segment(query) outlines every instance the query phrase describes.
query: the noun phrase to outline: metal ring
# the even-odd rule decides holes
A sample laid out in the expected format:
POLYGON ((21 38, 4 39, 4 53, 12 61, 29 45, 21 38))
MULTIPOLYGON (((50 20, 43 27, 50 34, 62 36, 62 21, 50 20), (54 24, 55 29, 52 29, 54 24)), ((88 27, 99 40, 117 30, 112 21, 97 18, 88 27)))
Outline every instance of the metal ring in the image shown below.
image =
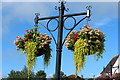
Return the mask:
MULTIPOLYGON (((49 31, 53 32, 54 30, 55 32, 58 27, 58 24, 56 28, 52 30, 50 29, 49 28, 49 23, 54 19, 50 19, 47 23, 46 27, 48 30, 49 31)), ((58 21, 57 22, 59 21, 55 18, 54 20, 58 21)))
MULTIPOLYGON (((76 24, 76 20, 72 15, 71 17, 67 17, 64 19, 64 23, 65 23, 65 22, 68 18, 72 18, 74 21, 74 25, 76 24)), ((66 28, 64 24, 64 27, 66 30, 71 30, 74 26, 73 27, 71 28, 66 28)))

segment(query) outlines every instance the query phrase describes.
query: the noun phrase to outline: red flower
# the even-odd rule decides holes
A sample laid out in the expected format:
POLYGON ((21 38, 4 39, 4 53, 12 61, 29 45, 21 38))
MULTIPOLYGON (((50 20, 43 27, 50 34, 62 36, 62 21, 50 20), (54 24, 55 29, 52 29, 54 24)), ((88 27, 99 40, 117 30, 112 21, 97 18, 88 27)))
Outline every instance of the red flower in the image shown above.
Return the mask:
POLYGON ((85 26, 89 27, 91 26, 87 25, 85 26))
POLYGON ((74 38, 78 38, 78 33, 77 33, 73 35, 74 38))
POLYGON ((101 41, 101 38, 99 36, 98 40, 101 41))
POLYGON ((24 41, 27 41, 29 39, 24 39, 24 41))
POLYGON ((28 41, 28 39, 24 39, 23 42, 26 43, 24 42, 28 41))
POLYGON ((24 44, 26 41, 23 40, 24 44))
POLYGON ((30 34, 26 34, 26 36, 30 36, 30 34))
POLYGON ((29 32, 29 30, 26 30, 26 32, 29 32))
POLYGON ((30 37, 25 37, 28 39, 30 37))
POLYGON ((72 38, 72 42, 75 42, 75 40, 76 39, 72 38))

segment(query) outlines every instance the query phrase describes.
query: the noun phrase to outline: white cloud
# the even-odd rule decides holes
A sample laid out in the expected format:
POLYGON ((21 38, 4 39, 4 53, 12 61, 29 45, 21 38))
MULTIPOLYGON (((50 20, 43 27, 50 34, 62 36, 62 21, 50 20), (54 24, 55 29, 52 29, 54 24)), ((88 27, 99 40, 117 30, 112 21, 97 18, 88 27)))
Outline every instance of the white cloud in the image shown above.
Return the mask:
POLYGON ((37 12, 41 14, 40 16, 44 16, 49 15, 50 12, 49 7, 48 7, 44 4, 43 3, 39 3, 39 6, 38 3, 4 3, 3 6, 3 11, 5 9, 9 11, 9 13, 7 15, 12 17, 10 18, 14 17, 12 18, 17 18, 22 19, 23 17, 27 19, 27 20, 31 20, 28 18, 32 18, 33 15, 34 17, 35 12, 37 12), (44 11, 43 9, 44 7, 44 11))
MULTIPOLYGON (((34 23, 33 20, 35 16, 34 14, 37 12, 40 13, 40 17, 43 16, 48 16, 50 14, 50 10, 49 6, 51 6, 50 4, 38 3, 32 3, 26 2, 22 3, 18 2, 20 3, 3 3, 3 10, 8 10, 8 11, 4 17, 3 15, 4 19, 3 21, 4 27, 4 32, 8 32, 9 31, 9 27, 11 23, 12 22, 16 19, 17 20, 23 22, 21 21, 26 21, 30 23, 34 23)), ((67 2, 66 7, 70 9, 69 13, 70 11, 70 13, 75 12, 82 12, 88 10, 85 7, 89 5, 93 6, 92 7, 92 14, 90 23, 94 24, 94 26, 98 25, 99 26, 105 25, 105 24, 109 23, 112 19, 117 17, 117 9, 118 11, 117 7, 118 9, 117 3, 96 3, 92 2, 94 3, 68 3, 67 2), (71 6, 72 5, 74 6, 71 6), (79 6, 81 7, 78 7, 79 6)), ((15 1, 17 0, 13 0, 13 2, 15 1)), ((54 5, 53 6, 54 8, 54 5)))
POLYGON ((94 26, 97 26, 98 29, 98 26, 105 26, 103 25, 107 24, 113 20, 109 18, 105 18, 97 22, 94 22, 94 26))
POLYGON ((31 3, 27 2, 29 3, 23 2, 25 3, 3 3, 3 13, 4 11, 3 18, 3 25, 4 25, 3 29, 3 33, 8 32, 11 24, 12 22, 17 21, 21 22, 25 21, 30 23, 34 23, 33 20, 34 22, 35 13, 40 13, 40 18, 42 16, 46 16, 50 14, 49 6, 44 5, 46 4, 40 3, 31 3))
POLYGON ((92 7, 94 8, 93 11, 91 18, 90 24, 91 23, 95 26, 103 26, 111 23, 111 21, 116 19, 117 21, 118 17, 118 8, 117 3, 101 3, 99 4, 99 3, 94 6, 92 7), (100 7, 98 7, 98 6, 102 5, 100 4, 104 4, 100 7), (96 8, 98 9, 95 9, 96 8))
POLYGON ((97 3, 93 2, 89 2, 87 3, 73 3, 75 4, 71 3, 70 4, 69 2, 67 7, 70 9, 71 13, 74 12, 72 13, 77 12, 77 13, 82 12, 86 12, 87 8, 86 10, 86 6, 92 6, 91 10, 91 14, 92 14, 90 18, 92 20, 89 22, 93 27, 93 25, 96 26, 101 26, 105 25, 109 23, 114 19, 116 19, 117 21, 118 15, 118 3, 116 2, 112 3, 114 2, 105 2, 107 3, 103 2, 95 2, 97 3), (79 6, 81 7, 78 7, 79 6))
POLYGON ((48 73, 47 78, 53 78, 53 74, 49 74, 48 73))

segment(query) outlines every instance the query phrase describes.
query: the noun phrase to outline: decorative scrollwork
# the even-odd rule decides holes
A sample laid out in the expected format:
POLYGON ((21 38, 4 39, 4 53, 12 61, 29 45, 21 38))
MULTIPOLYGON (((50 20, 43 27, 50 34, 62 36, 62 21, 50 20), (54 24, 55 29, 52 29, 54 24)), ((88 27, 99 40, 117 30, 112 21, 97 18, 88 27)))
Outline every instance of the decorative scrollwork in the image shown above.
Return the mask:
POLYGON ((76 19, 72 16, 73 17, 66 17, 64 20, 64 24, 65 22, 68 18, 72 18, 74 20, 74 24, 72 28, 69 28, 69 29, 64 26, 66 25, 62 26, 67 30, 70 30, 74 27, 76 23, 76 19))
POLYGON ((63 0, 59 0, 59 3, 63 2, 64 4, 67 3, 63 0))
POLYGON ((52 29, 49 29, 49 24, 52 20, 56 20, 58 24, 58 20, 56 18, 54 19, 50 19, 47 23, 46 28, 49 30, 47 31, 51 31, 52 32, 57 30, 58 26, 57 24, 57 28, 56 26, 55 29, 51 30, 52 29))
POLYGON ((57 6, 55 6, 55 10, 58 10, 60 8, 57 6))
POLYGON ((69 31, 64 39, 64 40, 62 44, 63 47, 63 44, 64 44, 67 37, 74 28, 82 21, 88 17, 86 16, 80 20, 70 29, 69 30, 71 31, 69 31))
MULTIPOLYGON (((59 1, 59 2, 61 6, 61 2, 63 2, 63 4, 66 4, 66 1, 62 0, 59 1)), ((69 8, 65 8, 64 6, 64 9, 67 13, 69 10, 69 8)), ((59 7, 55 7, 56 10, 61 8, 59 7)))
POLYGON ((36 16, 39 16, 41 14, 39 13, 35 13, 36 16))
POLYGON ((88 10, 92 8, 92 6, 88 6, 86 7, 88 10))
POLYGON ((48 28, 46 26, 39 22, 39 24, 43 26, 45 29, 46 27, 46 31, 47 29, 48 31, 51 35, 56 45, 57 45, 57 43, 54 36, 51 31, 48 30, 48 28))
POLYGON ((65 11, 68 12, 69 10, 69 8, 65 8, 65 11))
POLYGON ((87 20, 86 24, 89 25, 88 23, 90 23, 88 22, 92 20, 88 17, 85 19, 87 20))
POLYGON ((36 26, 38 23, 38 18, 40 17, 37 17, 41 14, 39 13, 35 13, 36 16, 34 20, 36 26))

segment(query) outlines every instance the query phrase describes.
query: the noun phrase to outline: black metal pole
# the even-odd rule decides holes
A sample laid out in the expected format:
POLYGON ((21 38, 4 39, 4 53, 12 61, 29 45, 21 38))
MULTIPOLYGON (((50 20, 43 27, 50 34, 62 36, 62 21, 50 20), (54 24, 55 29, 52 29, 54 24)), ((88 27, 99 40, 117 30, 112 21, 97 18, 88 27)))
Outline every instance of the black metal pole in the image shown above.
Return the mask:
MULTIPOLYGON (((61 66, 61 59, 62 53, 61 55, 62 52, 62 48, 63 44, 65 41, 65 39, 64 40, 62 44, 63 31, 64 19, 64 17, 69 17, 83 15, 87 15, 85 17, 76 23, 73 27, 73 29, 72 27, 66 37, 64 38, 66 38, 71 31, 82 21, 86 18, 89 17, 90 17, 90 13, 89 6, 87 12, 81 13, 72 14, 64 15, 65 5, 64 7, 64 3, 62 0, 60 3, 59 12, 59 16, 57 16, 47 17, 41 18, 37 17, 41 14, 37 13, 35 14, 36 16, 34 20, 36 25, 37 25, 39 20, 45 20, 50 19, 51 20, 52 19, 59 18, 59 22, 58 25, 60 25, 56 28, 58 28, 58 35, 56 47, 56 63, 55 74, 55 78, 58 80, 60 80, 60 76, 61 66)), ((52 36, 56 44, 56 41, 52 33, 50 32, 54 30, 52 30, 48 29, 48 25, 47 27, 45 27, 50 33, 52 36)), ((56 30, 55 28, 54 32, 56 30)), ((48 20, 48 22, 47 25, 49 22, 48 20)))
POLYGON ((65 9, 63 1, 60 3, 59 12, 59 21, 58 34, 57 46, 56 49, 57 47, 56 53, 57 51, 56 58, 56 67, 55 76, 57 80, 60 80, 60 76, 61 64, 61 60, 62 46, 62 39, 63 31, 63 27, 64 21, 63 23, 64 16, 63 18, 64 13, 64 9, 65 9))

